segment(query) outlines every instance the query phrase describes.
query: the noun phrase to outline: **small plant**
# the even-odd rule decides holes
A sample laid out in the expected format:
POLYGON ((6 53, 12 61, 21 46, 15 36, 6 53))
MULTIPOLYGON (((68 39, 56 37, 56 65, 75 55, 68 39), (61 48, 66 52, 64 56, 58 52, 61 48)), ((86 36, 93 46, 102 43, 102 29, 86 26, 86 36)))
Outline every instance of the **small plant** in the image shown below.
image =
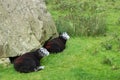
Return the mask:
POLYGON ((106 57, 104 58, 102 63, 107 65, 112 66, 112 60, 109 58, 106 57))
POLYGON ((120 25, 120 18, 118 18, 117 25, 120 25))
POLYGON ((115 34, 111 35, 111 37, 102 42, 101 43, 101 47, 106 50, 111 50, 119 52, 120 50, 120 36, 118 34, 114 33, 115 34))
POLYGON ((113 65, 111 69, 113 70, 117 70, 120 69, 120 67, 116 65, 113 65))
POLYGON ((106 43, 102 45, 106 50, 111 50, 112 49, 112 45, 110 43, 106 43))

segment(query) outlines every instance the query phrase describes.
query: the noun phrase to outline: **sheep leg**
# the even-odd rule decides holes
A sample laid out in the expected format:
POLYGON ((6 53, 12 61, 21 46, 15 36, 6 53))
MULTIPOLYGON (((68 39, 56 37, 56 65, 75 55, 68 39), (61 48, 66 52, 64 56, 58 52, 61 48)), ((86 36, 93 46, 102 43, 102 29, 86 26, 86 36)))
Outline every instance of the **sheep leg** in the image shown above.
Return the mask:
POLYGON ((35 72, 41 70, 43 70, 45 66, 40 66, 34 69, 35 72))
POLYGON ((40 66, 36 69, 41 70, 45 68, 45 66, 40 66))

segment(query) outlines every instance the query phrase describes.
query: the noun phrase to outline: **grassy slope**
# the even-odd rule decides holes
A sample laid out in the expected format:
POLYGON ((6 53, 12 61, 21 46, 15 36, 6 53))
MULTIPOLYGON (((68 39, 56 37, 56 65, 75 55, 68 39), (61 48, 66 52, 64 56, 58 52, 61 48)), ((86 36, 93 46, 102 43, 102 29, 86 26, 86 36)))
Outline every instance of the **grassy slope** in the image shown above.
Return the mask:
POLYGON ((113 50, 105 50, 105 49, 101 47, 101 42, 105 40, 107 38, 99 37, 93 38, 91 37, 87 38, 82 37, 80 38, 71 38, 67 43, 67 47, 64 51, 64 52, 57 54, 53 54, 49 56, 42 59, 42 64, 46 66, 44 70, 37 72, 27 74, 23 74, 19 73, 14 70, 13 65, 11 65, 8 67, 0 67, 0 80, 120 80, 120 68, 119 70, 120 62, 120 58, 117 56, 120 56, 120 53, 113 50), (107 59, 105 58, 110 59, 111 64, 107 63, 102 63, 107 59))
MULTIPOLYGON (((2 65, 0 65, 0 80, 120 80, 120 52, 118 47, 118 43, 120 44, 120 43, 115 41, 116 40, 111 40, 114 39, 115 34, 119 35, 120 31, 120 27, 116 23, 118 19, 119 17, 120 19, 120 11, 118 10, 109 9, 111 10, 107 11, 108 15, 107 19, 108 23, 108 27, 109 29, 106 37, 89 37, 71 38, 67 43, 67 48, 62 53, 58 54, 53 54, 49 56, 42 59, 42 64, 45 65, 45 69, 41 71, 27 74, 19 73, 14 70, 13 65, 2 67, 2 65), (101 42, 105 44, 107 40, 109 41, 110 39, 110 44, 112 44, 113 48, 110 50, 106 50, 104 49, 106 48, 102 47, 101 42)), ((52 14, 55 19, 56 18, 59 12, 53 11, 52 14)), ((59 15, 61 15, 60 13, 59 15)))

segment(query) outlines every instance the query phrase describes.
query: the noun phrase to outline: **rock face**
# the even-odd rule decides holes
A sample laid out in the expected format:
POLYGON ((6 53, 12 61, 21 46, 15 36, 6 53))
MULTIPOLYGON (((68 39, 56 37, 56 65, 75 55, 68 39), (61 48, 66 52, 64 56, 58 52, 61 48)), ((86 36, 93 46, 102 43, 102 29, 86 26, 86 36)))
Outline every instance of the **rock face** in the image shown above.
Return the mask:
POLYGON ((49 12, 47 11, 46 6, 44 2, 44 0, 0 0, 0 58, 16 56, 22 54, 31 50, 35 48, 38 48, 42 46, 44 42, 52 36, 54 37, 58 35, 57 32, 56 27, 53 21, 49 12))

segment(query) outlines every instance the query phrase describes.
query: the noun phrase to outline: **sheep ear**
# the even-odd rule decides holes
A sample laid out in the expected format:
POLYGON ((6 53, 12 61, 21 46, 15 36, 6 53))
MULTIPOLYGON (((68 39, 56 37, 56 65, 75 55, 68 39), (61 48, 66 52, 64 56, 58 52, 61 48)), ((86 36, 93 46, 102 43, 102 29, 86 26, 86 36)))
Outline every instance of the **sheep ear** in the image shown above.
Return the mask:
POLYGON ((63 32, 63 34, 67 34, 67 32, 63 32))
POLYGON ((63 33, 67 34, 69 33, 65 32, 63 33))
POLYGON ((62 32, 59 32, 59 35, 62 35, 62 32))

